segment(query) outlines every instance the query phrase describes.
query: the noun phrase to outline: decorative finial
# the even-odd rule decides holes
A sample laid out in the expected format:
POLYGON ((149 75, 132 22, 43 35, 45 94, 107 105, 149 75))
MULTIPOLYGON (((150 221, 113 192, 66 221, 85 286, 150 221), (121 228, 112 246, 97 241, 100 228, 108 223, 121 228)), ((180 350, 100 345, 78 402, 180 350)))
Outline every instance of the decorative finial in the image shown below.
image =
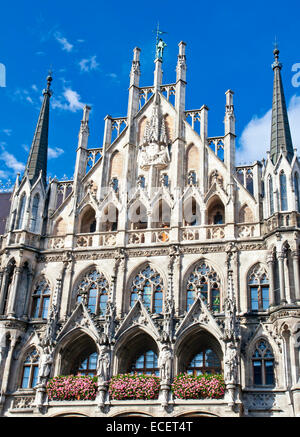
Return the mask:
POLYGON ((158 22, 156 31, 156 52, 155 59, 159 59, 162 60, 163 56, 163 54, 164 48, 168 45, 158 36, 166 33, 168 32, 161 31, 159 28, 159 22, 158 22))
POLYGON ((44 95, 47 94, 50 96, 52 95, 52 90, 50 88, 52 80, 53 80, 52 75, 52 70, 51 68, 48 72, 47 81, 47 88, 43 90, 43 93, 44 95))
POLYGON ((276 35, 275 37, 274 48, 273 52, 275 60, 276 61, 272 64, 272 68, 275 69, 276 67, 281 69, 282 68, 282 64, 279 61, 279 54, 280 52, 278 48, 278 43, 276 35))

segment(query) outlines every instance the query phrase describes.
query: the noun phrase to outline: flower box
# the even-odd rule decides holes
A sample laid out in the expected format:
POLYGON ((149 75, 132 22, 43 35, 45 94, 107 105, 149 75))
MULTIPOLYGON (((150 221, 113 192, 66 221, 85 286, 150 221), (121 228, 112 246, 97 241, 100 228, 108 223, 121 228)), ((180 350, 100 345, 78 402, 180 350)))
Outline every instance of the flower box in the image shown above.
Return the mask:
POLYGON ((138 374, 120 374, 112 377, 110 382, 109 389, 110 398, 115 400, 134 399, 139 399, 148 400, 157 399, 158 397, 160 386, 160 378, 156 376, 152 375, 138 374))
POLYGON ((47 386, 47 392, 49 400, 57 400, 63 401, 74 400, 94 400, 96 396, 97 392, 97 378, 93 378, 89 376, 85 376, 79 375, 76 376, 72 375, 67 376, 58 376, 53 378, 48 381, 47 386))
POLYGON ((218 399, 223 398, 225 389, 225 384, 222 375, 208 375, 208 374, 196 376, 191 375, 182 373, 176 376, 172 384, 172 391, 175 398, 184 399, 206 399, 204 398, 218 399))

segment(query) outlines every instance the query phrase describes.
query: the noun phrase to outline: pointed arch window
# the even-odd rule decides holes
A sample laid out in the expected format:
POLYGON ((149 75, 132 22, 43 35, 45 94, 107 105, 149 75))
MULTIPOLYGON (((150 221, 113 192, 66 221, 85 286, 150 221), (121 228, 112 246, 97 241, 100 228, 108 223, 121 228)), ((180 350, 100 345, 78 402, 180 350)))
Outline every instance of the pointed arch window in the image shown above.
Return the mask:
POLYGON ((38 211, 40 198, 39 194, 36 194, 33 199, 32 207, 31 212, 30 232, 35 232, 37 227, 38 211))
POLYGON ((286 180, 286 176, 284 172, 282 171, 280 174, 280 203, 281 211, 285 211, 288 209, 287 200, 287 193, 286 180))
POLYGON ((299 213, 300 211, 300 202, 299 185, 299 176, 297 172, 295 172, 294 177, 294 186, 296 201, 296 209, 299 213))
POLYGON ((271 176, 269 176, 268 181, 269 199, 269 210, 271 216, 274 212, 274 203, 273 184, 273 180, 271 176))
POLYGON ((31 317, 36 318, 47 319, 48 315, 49 308, 51 296, 51 290, 49 284, 46 279, 42 279, 37 285, 32 295, 32 304, 31 317))
POLYGON ((262 265, 258 264, 251 269, 248 276, 248 283, 250 298, 250 307, 252 311, 266 311, 269 307, 269 302, 270 300, 269 295, 270 291, 269 280, 266 271, 262 265))
POLYGON ((17 225, 17 229, 22 229, 24 217, 26 202, 26 196, 27 195, 23 194, 20 203, 19 212, 17 225))
POLYGON ((78 369, 78 374, 88 376, 95 376, 97 372, 97 366, 98 356, 97 352, 94 352, 88 356, 84 359, 81 362, 78 369))
POLYGON ((197 265, 189 276, 187 282, 186 302, 186 306, 187 310, 191 307, 198 293, 200 293, 200 297, 209 308, 214 312, 220 312, 220 281, 219 277, 212 267, 210 267, 206 262, 202 262, 197 265))
POLYGON ((253 384, 258 386, 265 385, 273 386, 275 384, 274 371, 274 358, 272 350, 270 346, 267 341, 260 339, 256 344, 254 352, 252 358, 252 368, 253 384))
POLYGON ((25 359, 23 365, 21 383, 21 388, 22 388, 26 389, 35 387, 37 385, 38 381, 39 360, 39 356, 36 350, 36 348, 29 353, 28 354, 25 359))
POLYGON ((138 298, 139 293, 141 294, 144 304, 151 312, 156 313, 161 313, 163 305, 163 282, 161 277, 159 273, 148 265, 138 273, 135 277, 131 286, 130 305, 132 307, 138 298))
POLYGON ((188 365, 187 369, 187 373, 195 376, 205 374, 212 374, 221 373, 221 363, 217 355, 211 348, 207 348, 200 351, 194 356, 188 365))
POLYGON ((152 350, 148 350, 137 357, 132 364, 129 370, 132 373, 143 374, 160 376, 159 375, 158 358, 156 353, 152 350))
POLYGON ((109 289, 109 285, 107 280, 103 274, 95 269, 85 275, 78 287, 77 296, 77 301, 84 301, 91 313, 102 316, 106 315, 107 304, 109 289))

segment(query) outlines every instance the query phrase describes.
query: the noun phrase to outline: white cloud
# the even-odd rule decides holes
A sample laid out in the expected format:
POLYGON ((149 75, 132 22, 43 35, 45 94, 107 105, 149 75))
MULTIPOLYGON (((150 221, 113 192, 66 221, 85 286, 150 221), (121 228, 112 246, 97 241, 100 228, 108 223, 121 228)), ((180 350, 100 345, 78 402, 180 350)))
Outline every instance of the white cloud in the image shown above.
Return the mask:
POLYGON ((5 179, 7 179, 9 177, 9 173, 5 172, 7 171, 0 170, 0 178, 5 179))
POLYGON ((2 129, 2 132, 8 136, 11 136, 12 132, 12 129, 2 129))
POLYGON ((2 152, 0 155, 0 160, 4 161, 6 166, 11 169, 15 171, 13 172, 21 172, 25 169, 25 165, 17 160, 13 155, 4 150, 3 151, 3 146, 1 146, 2 152))
POLYGON ((96 60, 96 55, 95 55, 88 58, 86 59, 82 59, 79 63, 79 64, 81 71, 88 72, 95 70, 99 67, 99 63, 96 60))
MULTIPOLYGON (((261 117, 253 116, 251 120, 244 129, 241 135, 237 152, 236 163, 239 164, 247 163, 248 164, 266 157, 266 152, 270 149, 271 126, 271 116, 272 110, 270 109, 261 117)), ((288 114, 292 137, 294 148, 300 145, 300 96, 294 95, 291 99, 288 106, 288 114)))
POLYGON ((50 159, 54 159, 58 157, 64 153, 64 150, 58 147, 50 148, 49 146, 48 151, 48 158, 50 159))
POLYGON ((38 92, 38 89, 36 85, 34 83, 31 87, 34 91, 38 92))
POLYGON ((62 98, 52 100, 52 107, 70 111, 75 112, 80 109, 82 109, 84 105, 80 100, 81 98, 79 94, 75 91, 70 88, 66 88, 63 94, 63 98, 66 102, 62 101, 62 98))
POLYGON ((61 44, 62 48, 62 50, 69 52, 71 52, 72 51, 74 46, 64 37, 58 32, 55 32, 54 36, 57 41, 61 44))

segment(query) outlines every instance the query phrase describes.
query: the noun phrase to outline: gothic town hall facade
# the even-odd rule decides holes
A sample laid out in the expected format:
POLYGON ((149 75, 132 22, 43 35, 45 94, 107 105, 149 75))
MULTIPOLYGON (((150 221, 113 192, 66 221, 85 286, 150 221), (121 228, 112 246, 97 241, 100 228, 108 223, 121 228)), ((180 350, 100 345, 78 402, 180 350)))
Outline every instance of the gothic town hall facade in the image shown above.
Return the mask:
POLYGON ((208 107, 203 105, 197 110, 186 109, 186 43, 180 42, 174 83, 163 84, 162 56, 156 56, 153 85, 140 87, 140 48, 134 48, 130 79, 127 115, 123 117, 106 116, 103 146, 88 147, 90 106, 85 105, 79 132, 73 180, 47 179, 47 150, 52 76, 48 76, 41 109, 24 174, 17 177, 12 193, 0 195, 1 203, 8 211, 0 242, 0 416, 96 416, 100 417, 143 416, 183 417, 188 416, 300 416, 300 194, 300 164, 291 137, 282 81, 278 49, 274 50, 271 138, 268 155, 250 165, 235 166, 235 119, 233 91, 225 91, 224 133, 220 136, 207 137, 208 107), (109 398, 108 384, 111 376, 137 371, 161 376, 160 396, 153 400, 119 400, 109 398), (224 398, 216 399, 176 399, 170 387, 175 376, 186 372, 192 374, 223 374, 226 386, 224 398), (57 375, 77 375, 81 372, 99 376, 96 400, 55 401, 48 398, 46 388, 47 381, 57 375))

